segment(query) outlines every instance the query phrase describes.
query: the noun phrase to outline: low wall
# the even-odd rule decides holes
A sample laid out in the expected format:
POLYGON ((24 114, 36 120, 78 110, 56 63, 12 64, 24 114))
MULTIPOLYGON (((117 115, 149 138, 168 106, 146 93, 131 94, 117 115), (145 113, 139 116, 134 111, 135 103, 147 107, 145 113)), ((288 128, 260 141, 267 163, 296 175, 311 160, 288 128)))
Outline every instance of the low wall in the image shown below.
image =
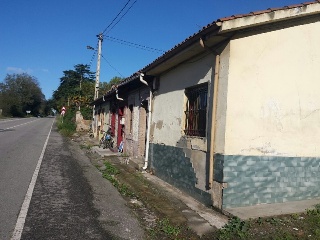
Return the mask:
POLYGON ((89 131, 90 127, 90 124, 93 122, 90 120, 84 120, 82 115, 80 111, 77 111, 76 116, 76 127, 77 125, 76 130, 78 132, 85 131, 89 131))

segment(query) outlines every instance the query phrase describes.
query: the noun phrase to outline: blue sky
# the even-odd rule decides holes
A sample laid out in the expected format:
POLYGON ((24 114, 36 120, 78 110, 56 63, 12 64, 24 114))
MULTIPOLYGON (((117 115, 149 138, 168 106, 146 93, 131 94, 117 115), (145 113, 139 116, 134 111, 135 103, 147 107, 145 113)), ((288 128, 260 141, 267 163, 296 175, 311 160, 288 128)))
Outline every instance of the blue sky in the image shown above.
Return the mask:
MULTIPOLYGON (((89 64, 93 56, 94 51, 88 50, 86 46, 96 47, 98 42, 96 35, 104 30, 129 0, 56 0, 52 1, 34 0, 0 0, 0 81, 3 81, 7 74, 20 73, 25 72, 37 78, 47 99, 51 97, 53 92, 59 85, 64 70, 70 70, 77 64, 89 64)), ((214 20, 231 15, 266 9, 270 7, 280 7, 300 3, 301 0, 169 0, 131 0, 123 13, 131 6, 131 8, 121 20, 110 31, 106 30, 107 36, 156 49, 167 51, 214 20)), ((103 42, 100 81, 107 82, 115 76, 126 77, 141 69, 163 54, 162 53, 143 50, 115 42, 105 38, 103 42)), ((91 64, 91 70, 96 71, 96 55, 91 64)))

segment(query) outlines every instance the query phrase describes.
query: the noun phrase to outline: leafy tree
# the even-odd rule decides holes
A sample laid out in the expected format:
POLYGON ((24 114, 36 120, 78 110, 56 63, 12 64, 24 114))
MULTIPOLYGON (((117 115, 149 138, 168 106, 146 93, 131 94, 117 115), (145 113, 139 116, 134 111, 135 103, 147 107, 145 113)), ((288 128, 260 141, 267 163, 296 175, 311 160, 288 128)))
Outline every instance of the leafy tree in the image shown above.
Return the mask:
POLYGON ((67 105, 68 101, 70 106, 74 105, 73 99, 81 98, 81 96, 85 96, 93 100, 94 88, 94 76, 92 72, 90 72, 88 65, 79 64, 74 66, 74 70, 69 70, 63 71, 64 76, 60 78, 60 84, 57 90, 53 94, 53 100, 56 105, 56 109, 60 109, 63 105, 67 105))
POLYGON ((31 111, 31 114, 36 115, 42 113, 45 101, 45 98, 43 93, 36 78, 27 74, 26 72, 21 74, 8 74, 0 85, 0 107, 3 111, 3 115, 8 116, 15 116, 22 117, 26 115, 26 110, 31 111))
MULTIPOLYGON (((90 104, 94 99, 95 77, 93 72, 91 72, 88 65, 79 64, 75 65, 73 70, 69 70, 63 71, 63 75, 60 79, 60 84, 57 90, 53 92, 52 104, 56 110, 60 110, 64 106, 68 106, 69 109, 76 110, 80 109, 82 114, 85 119, 92 119, 92 110, 90 104)), ((119 77, 113 77, 109 83, 100 83, 99 96, 101 96, 111 89, 113 85, 119 84, 123 79, 119 77)))
POLYGON ((90 71, 89 66, 87 65, 79 64, 74 66, 74 70, 69 70, 63 71, 64 76, 60 78, 60 84, 57 90, 53 94, 53 99, 52 97, 54 108, 59 110, 64 106, 68 106, 73 109, 77 109, 81 106, 81 110, 88 111, 85 109, 90 108, 89 105, 93 100, 94 96, 94 73, 90 71))
POLYGON ((100 83, 99 90, 99 96, 103 96, 104 95, 109 91, 113 88, 112 87, 117 85, 123 81, 124 79, 125 78, 117 77, 118 76, 114 77, 107 83, 108 82, 104 82, 100 83))
POLYGON ((48 99, 50 100, 47 100, 43 109, 44 114, 47 115, 52 115, 54 114, 52 110, 54 109, 54 101, 52 99, 48 99))

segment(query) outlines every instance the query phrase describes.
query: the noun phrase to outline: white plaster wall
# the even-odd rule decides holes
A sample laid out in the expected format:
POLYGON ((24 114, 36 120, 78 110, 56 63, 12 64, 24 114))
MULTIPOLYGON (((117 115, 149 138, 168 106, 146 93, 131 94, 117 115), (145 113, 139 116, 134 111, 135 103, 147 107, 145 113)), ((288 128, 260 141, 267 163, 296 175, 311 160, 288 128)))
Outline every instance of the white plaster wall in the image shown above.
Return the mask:
POLYGON ((225 142, 225 154, 258 155, 310 156, 320 156, 320 46, 320 21, 292 27, 249 36, 237 39, 231 41, 228 84, 228 88, 225 142))
POLYGON ((215 145, 214 152, 223 154, 225 152, 224 149, 225 145, 226 117, 227 108, 228 86, 229 67, 230 49, 230 43, 224 49, 220 55, 219 79, 218 84, 217 99, 216 122, 215 145))
POLYGON ((128 96, 129 102, 128 100, 128 105, 133 105, 132 120, 132 140, 136 141, 137 143, 138 139, 139 115, 139 110, 140 96, 139 91, 135 91, 128 96))
POLYGON ((107 131, 110 125, 110 104, 108 101, 107 103, 103 105, 104 111, 104 123, 103 130, 106 131, 107 131))
POLYGON ((202 56, 192 60, 189 62, 181 65, 160 77, 160 87, 155 95, 153 102, 152 119, 152 124, 154 125, 153 140, 154 143, 170 145, 175 147, 177 143, 184 134, 184 122, 185 96, 184 92, 185 88, 193 86, 200 83, 210 82, 213 77, 212 74, 212 69, 214 66, 214 55, 210 53, 206 56, 202 56))

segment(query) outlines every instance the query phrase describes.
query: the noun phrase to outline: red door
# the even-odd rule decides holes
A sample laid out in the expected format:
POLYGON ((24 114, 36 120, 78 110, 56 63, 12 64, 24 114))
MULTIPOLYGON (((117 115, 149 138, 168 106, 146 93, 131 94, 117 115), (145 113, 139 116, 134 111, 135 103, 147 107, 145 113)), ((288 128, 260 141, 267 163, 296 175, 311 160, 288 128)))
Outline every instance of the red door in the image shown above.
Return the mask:
POLYGON ((122 141, 123 141, 124 130, 124 126, 125 125, 121 124, 121 119, 122 121, 123 115, 124 107, 122 107, 118 109, 118 129, 117 142, 117 146, 119 146, 121 142, 122 141))
POLYGON ((111 134, 113 138, 115 135, 115 129, 116 115, 116 111, 114 110, 112 110, 111 115, 111 134))

